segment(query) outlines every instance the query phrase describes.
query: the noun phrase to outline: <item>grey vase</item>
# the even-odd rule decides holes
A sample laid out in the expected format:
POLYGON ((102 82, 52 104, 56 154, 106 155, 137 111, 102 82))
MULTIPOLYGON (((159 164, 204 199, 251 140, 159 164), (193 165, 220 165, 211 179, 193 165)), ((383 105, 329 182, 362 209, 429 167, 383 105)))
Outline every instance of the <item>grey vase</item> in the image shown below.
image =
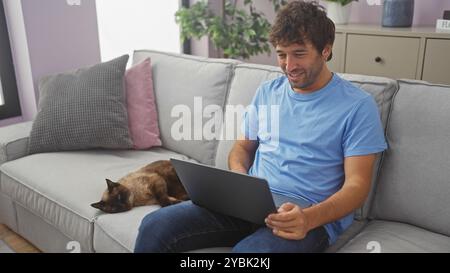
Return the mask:
POLYGON ((412 24, 414 12, 414 0, 384 0, 383 9, 382 26, 387 27, 410 27, 412 24))

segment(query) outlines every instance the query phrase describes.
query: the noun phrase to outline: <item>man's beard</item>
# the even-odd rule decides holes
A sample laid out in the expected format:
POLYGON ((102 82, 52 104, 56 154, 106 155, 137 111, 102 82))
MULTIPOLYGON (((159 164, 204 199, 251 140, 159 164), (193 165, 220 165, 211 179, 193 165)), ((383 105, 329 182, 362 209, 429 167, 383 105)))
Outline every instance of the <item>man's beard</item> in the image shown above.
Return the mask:
POLYGON ((305 79, 300 82, 294 82, 289 79, 288 73, 285 72, 286 77, 288 77, 289 82, 293 90, 294 89, 304 89, 310 86, 315 81, 311 81, 310 76, 305 71, 303 74, 305 79))
POLYGON ((285 70, 284 72, 289 81, 290 85, 291 85, 292 89, 306 89, 315 83, 319 77, 319 75, 322 70, 324 64, 320 64, 316 67, 314 67, 308 71, 304 71, 303 74, 304 79, 300 82, 294 82, 290 80, 287 72, 285 70))

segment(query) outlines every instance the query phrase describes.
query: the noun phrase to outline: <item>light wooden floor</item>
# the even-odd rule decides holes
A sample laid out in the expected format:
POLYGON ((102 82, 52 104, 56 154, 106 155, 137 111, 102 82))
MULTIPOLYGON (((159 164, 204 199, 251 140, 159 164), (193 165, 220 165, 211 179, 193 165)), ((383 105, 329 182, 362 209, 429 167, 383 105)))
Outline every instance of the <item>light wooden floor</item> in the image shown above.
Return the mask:
POLYGON ((2 224, 0 224, 0 240, 2 240, 13 250, 17 253, 40 253, 41 251, 35 247, 30 243, 26 240, 11 230, 6 226, 2 224))

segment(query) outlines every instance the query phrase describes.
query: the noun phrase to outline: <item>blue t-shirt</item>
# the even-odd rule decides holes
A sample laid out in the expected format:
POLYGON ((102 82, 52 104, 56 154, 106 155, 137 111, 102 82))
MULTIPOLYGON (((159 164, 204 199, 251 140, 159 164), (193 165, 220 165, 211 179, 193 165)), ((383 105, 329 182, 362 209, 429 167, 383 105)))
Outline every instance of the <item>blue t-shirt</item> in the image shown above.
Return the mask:
MULTIPOLYGON (((267 179, 272 192, 292 197, 303 198, 315 204, 323 201, 335 193, 343 186, 344 178, 344 158, 349 156, 366 155, 381 152, 387 148, 377 106, 371 95, 353 85, 334 73, 331 81, 323 88, 308 94, 302 94, 294 92, 285 76, 264 83, 258 90, 245 114, 242 130, 247 138, 260 141, 253 164, 249 171, 250 175, 261 177, 267 179)), ((329 238, 329 243, 334 243, 338 236, 353 222, 353 212, 338 221, 325 225, 329 238)))

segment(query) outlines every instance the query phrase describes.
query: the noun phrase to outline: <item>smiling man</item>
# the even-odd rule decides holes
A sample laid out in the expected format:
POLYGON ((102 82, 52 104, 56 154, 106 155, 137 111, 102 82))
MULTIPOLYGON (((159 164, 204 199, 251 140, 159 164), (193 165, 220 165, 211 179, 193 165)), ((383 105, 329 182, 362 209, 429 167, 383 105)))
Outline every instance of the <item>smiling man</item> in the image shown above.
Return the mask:
MULTIPOLYGON (((264 145, 270 145, 270 138, 261 137, 263 132, 258 128, 258 116, 246 115, 245 140, 237 141, 230 154, 229 163, 231 169, 266 178, 273 192, 287 196, 307 199, 315 205, 304 209, 292 203, 283 204, 277 213, 268 216, 266 220, 267 226, 275 236, 281 238, 277 247, 267 244, 267 240, 252 235, 236 246, 240 250, 264 249, 268 251, 322 251, 329 243, 333 243, 342 232, 352 223, 354 210, 362 205, 369 192, 375 154, 384 150, 386 146, 377 106, 372 97, 330 71, 325 63, 332 58, 332 50, 335 28, 331 20, 327 18, 323 9, 314 2, 295 1, 284 7, 278 14, 269 39, 276 49, 279 65, 286 75, 261 85, 251 104, 256 108, 261 105, 280 105, 279 147, 275 150, 264 149, 264 145), (251 139, 252 134, 259 137, 255 140, 251 139)), ((260 233, 269 238, 268 230, 262 229, 260 233)))
POLYGON ((186 251, 192 249, 221 246, 233 246, 233 252, 322 252, 353 222, 353 211, 362 205, 369 192, 375 155, 387 148, 376 103, 370 95, 328 70, 326 63, 331 59, 335 28, 321 6, 314 2, 294 1, 282 8, 277 16, 269 38, 276 49, 279 65, 286 75, 262 84, 257 91, 251 105, 256 114, 247 113, 244 118, 243 139, 236 142, 229 156, 229 166, 231 170, 265 178, 268 182, 272 192, 292 198, 307 199, 313 206, 302 209, 293 202, 283 203, 276 213, 267 216, 265 226, 259 226, 237 219, 218 214, 185 202, 159 210, 145 217, 141 225, 135 251, 144 252, 186 251), (261 124, 262 109, 269 109, 275 105, 279 110, 279 132, 267 132, 261 124), (273 139, 278 139, 277 145, 273 145, 273 139))

